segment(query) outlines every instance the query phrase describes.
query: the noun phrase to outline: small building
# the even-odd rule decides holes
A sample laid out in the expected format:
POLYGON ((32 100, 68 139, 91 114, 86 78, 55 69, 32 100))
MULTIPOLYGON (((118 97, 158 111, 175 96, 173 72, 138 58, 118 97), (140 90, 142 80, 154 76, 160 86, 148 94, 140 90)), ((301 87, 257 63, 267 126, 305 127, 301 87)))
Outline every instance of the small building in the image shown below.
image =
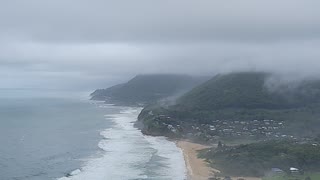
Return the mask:
POLYGON ((294 167, 290 167, 290 172, 293 173, 299 173, 299 169, 294 167))
POLYGON ((234 131, 231 129, 223 129, 223 132, 228 133, 232 133, 234 131))
POLYGON ((273 168, 271 169, 272 173, 277 173, 277 174, 281 173, 285 172, 284 171, 278 168, 273 168))
POLYGON ((210 126, 210 130, 212 131, 216 130, 215 126, 211 125, 210 126))

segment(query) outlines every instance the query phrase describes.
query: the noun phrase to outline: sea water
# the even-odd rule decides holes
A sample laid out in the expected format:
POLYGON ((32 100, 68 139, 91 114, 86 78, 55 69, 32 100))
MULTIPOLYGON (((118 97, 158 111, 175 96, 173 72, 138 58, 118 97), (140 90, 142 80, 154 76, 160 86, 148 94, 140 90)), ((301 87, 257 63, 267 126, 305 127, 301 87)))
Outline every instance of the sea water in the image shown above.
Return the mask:
POLYGON ((68 93, 51 91, 47 92, 31 90, 14 90, 0 90, 0 180, 45 180, 49 179, 70 180, 126 180, 132 179, 181 180, 186 179, 186 169, 181 150, 172 142, 163 137, 154 137, 146 136, 133 126, 141 109, 137 107, 124 107, 109 105, 101 102, 89 101, 87 97, 80 93, 68 93))

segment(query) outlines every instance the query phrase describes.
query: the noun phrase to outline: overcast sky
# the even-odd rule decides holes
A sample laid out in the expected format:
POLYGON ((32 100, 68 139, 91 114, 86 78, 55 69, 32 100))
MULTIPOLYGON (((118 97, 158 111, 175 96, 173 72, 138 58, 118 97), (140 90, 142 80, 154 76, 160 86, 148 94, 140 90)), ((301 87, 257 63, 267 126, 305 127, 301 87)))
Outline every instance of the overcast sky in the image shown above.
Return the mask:
POLYGON ((127 79, 136 74, 151 73, 181 73, 207 75, 223 72, 252 70, 257 71, 269 71, 288 75, 320 77, 320 0, 182 0, 69 0, 0 0, 0 88, 7 88, 18 87, 25 88, 34 87, 65 88, 76 87, 90 89, 107 86, 127 79))

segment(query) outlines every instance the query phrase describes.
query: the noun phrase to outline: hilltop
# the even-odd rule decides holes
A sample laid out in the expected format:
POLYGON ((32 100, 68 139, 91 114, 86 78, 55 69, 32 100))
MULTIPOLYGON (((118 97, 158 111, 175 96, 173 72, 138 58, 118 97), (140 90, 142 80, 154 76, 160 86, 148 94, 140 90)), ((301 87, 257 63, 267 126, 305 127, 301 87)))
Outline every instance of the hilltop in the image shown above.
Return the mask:
POLYGON ((146 104, 154 103, 160 100, 173 97, 178 96, 207 80, 207 77, 194 77, 186 75, 164 74, 152 74, 148 75, 138 75, 132 79, 125 83, 116 85, 109 88, 103 89, 99 89, 91 94, 91 100, 101 100, 110 103, 129 105, 146 104))
POLYGON ((267 73, 251 72, 241 72, 239 73, 235 73, 224 75, 218 75, 205 83, 195 88, 183 96, 178 100, 177 104, 193 109, 205 109, 212 110, 228 108, 237 108, 256 109, 260 108, 271 109, 293 108, 306 106, 320 102, 320 81, 304 81, 297 85, 291 88, 290 84, 280 84, 278 89, 270 89, 273 87, 268 87, 267 81, 272 75, 267 73))

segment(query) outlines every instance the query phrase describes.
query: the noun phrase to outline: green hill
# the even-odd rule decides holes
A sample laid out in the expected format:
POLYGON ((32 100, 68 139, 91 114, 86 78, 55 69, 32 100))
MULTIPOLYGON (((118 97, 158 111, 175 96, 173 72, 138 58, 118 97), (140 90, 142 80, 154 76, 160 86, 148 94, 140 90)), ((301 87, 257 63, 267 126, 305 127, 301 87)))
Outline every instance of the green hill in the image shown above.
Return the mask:
POLYGON ((276 90, 271 90, 267 87, 266 82, 267 78, 272 75, 265 73, 244 72, 240 73, 236 73, 225 75, 219 75, 192 90, 179 99, 177 104, 196 109, 206 110, 210 110, 228 108, 236 108, 257 109, 259 108, 272 109, 293 108, 305 106, 320 102, 320 83, 316 81, 305 81, 296 86, 292 89, 289 85, 283 84, 276 90))
POLYGON ((274 84, 270 83, 271 74, 254 72, 243 72, 223 75, 217 75, 210 80, 196 87, 179 98, 177 100, 175 105, 168 106, 154 105, 146 107, 140 114, 139 119, 145 125, 143 129, 145 133, 158 135, 163 134, 170 136, 199 139, 205 141, 227 137, 231 139, 238 138, 271 139, 285 137, 298 138, 317 135, 320 124, 320 81, 312 80, 304 81, 297 83, 282 83, 274 84))
POLYGON ((146 104, 155 102, 162 99, 181 94, 189 90, 198 85, 207 79, 204 77, 194 77, 186 75, 160 74, 154 74, 150 75, 139 75, 135 77, 126 83, 113 86, 109 88, 105 89, 101 89, 97 90, 91 94, 92 100, 102 100, 111 103, 131 105, 132 104, 146 104))

